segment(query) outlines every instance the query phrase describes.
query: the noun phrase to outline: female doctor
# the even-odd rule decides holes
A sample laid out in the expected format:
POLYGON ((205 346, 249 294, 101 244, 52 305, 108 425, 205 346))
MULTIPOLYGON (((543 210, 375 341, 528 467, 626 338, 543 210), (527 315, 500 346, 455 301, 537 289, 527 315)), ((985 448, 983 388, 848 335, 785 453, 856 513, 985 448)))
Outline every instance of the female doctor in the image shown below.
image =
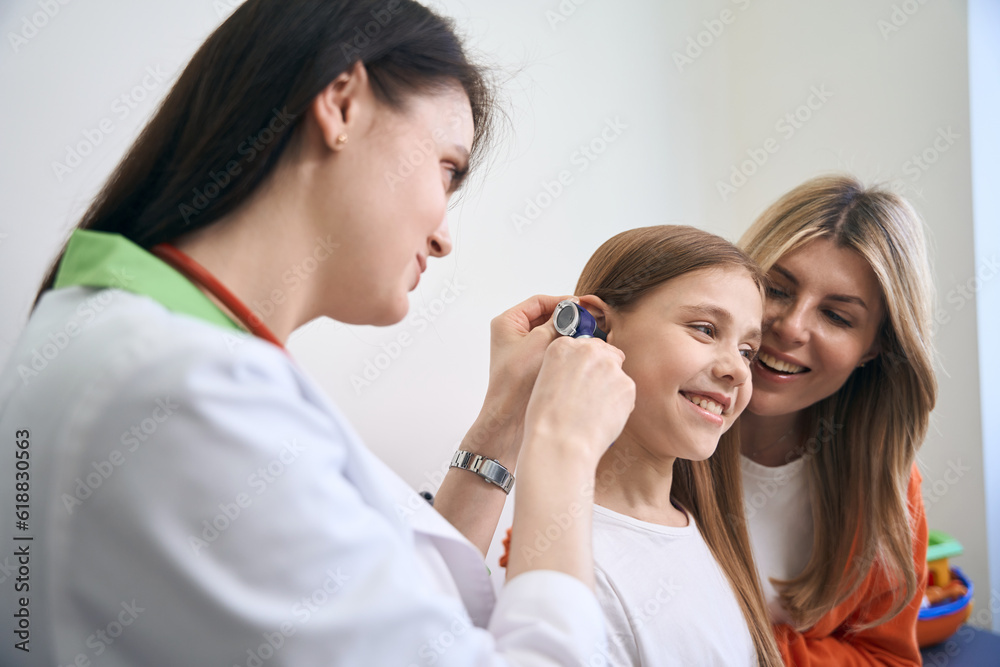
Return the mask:
POLYGON ((559 298, 535 296, 492 322, 490 381, 482 414, 468 435, 432 509, 363 445, 345 419, 286 354, 282 344, 295 328, 321 315, 352 324, 388 325, 400 321, 428 260, 451 252, 445 206, 488 136, 490 97, 480 72, 469 64, 448 22, 412 0, 247 0, 203 45, 81 221, 49 278, 0 381, 0 429, 7 443, 3 479, 0 536, 31 569, 23 587, 4 586, 0 663, 16 665, 348 665, 352 666, 588 664, 601 658, 602 616, 593 594, 589 514, 558 523, 560 535, 539 552, 511 554, 510 580, 495 600, 483 558, 519 459, 515 525, 526 540, 592 497, 594 470, 606 444, 618 435, 633 405, 634 386, 621 370, 623 354, 601 341, 558 338, 547 320, 559 298), (316 271, 296 282, 290 269, 311 258, 316 271), (243 305, 267 301, 277 305, 259 316, 243 305))

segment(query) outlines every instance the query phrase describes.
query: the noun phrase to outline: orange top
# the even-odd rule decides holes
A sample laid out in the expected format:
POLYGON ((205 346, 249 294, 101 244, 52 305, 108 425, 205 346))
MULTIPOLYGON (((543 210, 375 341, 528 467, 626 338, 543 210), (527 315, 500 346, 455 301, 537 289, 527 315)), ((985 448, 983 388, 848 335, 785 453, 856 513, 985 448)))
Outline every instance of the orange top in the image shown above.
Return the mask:
MULTIPOLYGON (((928 531, 921 491, 921 475, 914 464, 908 488, 908 499, 914 538, 913 553, 918 589, 910 602, 899 614, 878 626, 859 632, 849 632, 849 628, 879 617, 891 608, 893 601, 891 584, 881 566, 876 564, 858 587, 845 601, 828 612, 810 629, 800 633, 784 623, 775 625, 774 630, 785 665, 798 667, 878 665, 900 667, 921 665, 922 661, 917 641, 916 626, 920 606, 927 583, 926 553, 928 541, 928 531)), ((505 551, 499 562, 502 567, 506 567, 510 550, 511 529, 508 528, 504 543, 505 551)))
POLYGON ((504 552, 499 559, 499 565, 504 568, 506 568, 508 563, 510 550, 512 528, 507 528, 506 535, 502 542, 504 548, 504 552))
POLYGON ((927 583, 926 553, 928 541, 928 531, 921 491, 921 475, 914 464, 908 488, 908 497, 914 541, 913 554, 918 589, 909 604, 895 617, 875 627, 855 633, 848 632, 850 627, 879 617, 892 607, 892 592, 890 583, 882 567, 876 563, 860 585, 845 601, 828 612, 814 626, 801 633, 784 624, 775 625, 774 630, 785 664, 806 667, 833 665, 840 667, 868 665, 919 666, 922 662, 917 641, 916 628, 918 613, 927 583))

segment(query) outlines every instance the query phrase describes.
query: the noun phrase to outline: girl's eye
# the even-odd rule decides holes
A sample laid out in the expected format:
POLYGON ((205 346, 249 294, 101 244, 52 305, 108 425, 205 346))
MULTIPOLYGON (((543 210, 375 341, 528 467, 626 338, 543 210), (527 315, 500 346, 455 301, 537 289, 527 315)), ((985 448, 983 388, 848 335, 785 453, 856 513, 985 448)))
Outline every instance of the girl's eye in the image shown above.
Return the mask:
POLYGON ((851 322, 846 319, 842 317, 834 311, 826 310, 828 311, 824 311, 828 318, 835 324, 839 326, 848 327, 852 327, 851 322))
POLYGON ((741 349, 740 352, 742 356, 746 359, 748 363, 752 362, 756 358, 757 350, 751 348, 749 349, 741 349))
POLYGON ((769 286, 766 291, 767 296, 774 298, 779 299, 787 298, 789 296, 787 292, 777 287, 769 286))

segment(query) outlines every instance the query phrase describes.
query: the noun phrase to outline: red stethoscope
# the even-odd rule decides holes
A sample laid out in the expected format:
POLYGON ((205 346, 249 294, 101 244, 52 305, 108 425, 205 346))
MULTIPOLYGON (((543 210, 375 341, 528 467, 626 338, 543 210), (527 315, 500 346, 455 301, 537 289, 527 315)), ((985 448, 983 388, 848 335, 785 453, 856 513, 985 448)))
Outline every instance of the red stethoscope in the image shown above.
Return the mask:
POLYGON ((229 309, 249 332, 277 346, 287 353, 284 346, 269 329, 248 307, 205 268, 193 259, 169 243, 160 243, 150 249, 150 252, 160 258, 194 283, 202 287, 213 295, 229 309))

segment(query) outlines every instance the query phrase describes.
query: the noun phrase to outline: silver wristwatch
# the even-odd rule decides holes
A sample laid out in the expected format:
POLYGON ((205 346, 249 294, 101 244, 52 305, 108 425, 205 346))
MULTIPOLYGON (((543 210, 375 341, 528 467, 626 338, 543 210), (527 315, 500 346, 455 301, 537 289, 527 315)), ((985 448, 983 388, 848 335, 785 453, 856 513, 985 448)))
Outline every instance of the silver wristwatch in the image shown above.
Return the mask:
POLYGON ((452 459, 450 466, 472 471, 488 482, 500 487, 508 495, 514 483, 515 477, 506 468, 497 461, 468 451, 457 450, 452 459))

